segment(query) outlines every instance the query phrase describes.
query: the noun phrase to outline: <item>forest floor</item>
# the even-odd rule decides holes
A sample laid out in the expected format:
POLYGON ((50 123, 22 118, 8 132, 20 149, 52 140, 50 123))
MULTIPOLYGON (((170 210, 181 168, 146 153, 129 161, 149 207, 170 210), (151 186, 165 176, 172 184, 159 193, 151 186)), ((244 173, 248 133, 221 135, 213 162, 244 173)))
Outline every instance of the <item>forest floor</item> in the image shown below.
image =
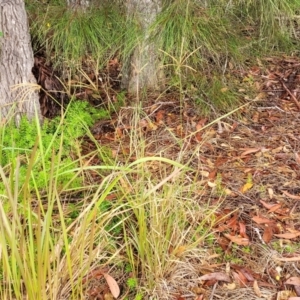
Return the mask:
MULTIPOLYGON (((119 165, 133 162, 138 159, 135 149, 143 145, 138 152, 146 157, 162 157, 173 161, 177 161, 193 170, 182 184, 197 184, 199 188, 193 199, 204 206, 209 202, 215 209, 213 225, 209 233, 212 237, 211 242, 198 246, 205 248, 205 255, 195 260, 186 261, 186 266, 181 269, 174 270, 173 278, 165 279, 157 285, 155 295, 146 299, 166 299, 184 300, 227 299, 300 299, 300 59, 293 57, 270 57, 245 70, 229 70, 244 84, 240 91, 247 95, 247 86, 251 86, 251 96, 245 96, 240 107, 231 112, 222 115, 214 110, 212 99, 203 97, 212 110, 211 116, 203 116, 195 98, 174 92, 158 95, 148 95, 146 100, 126 100, 123 106, 108 119, 97 122, 91 129, 95 140, 85 139, 84 145, 84 155, 96 151, 95 142, 100 146, 109 150, 114 161, 119 165), (193 265, 193 271, 184 268, 193 265)), ((106 283, 89 280, 88 299, 108 299, 106 283)), ((87 99, 94 91, 88 90, 75 94, 77 98, 87 99)), ((153 161, 151 168, 152 175, 160 174, 160 164, 153 161)), ((103 92, 113 106, 116 99, 116 94, 110 94, 104 88, 103 92)), ((104 162, 95 156, 89 160, 89 165, 100 165, 104 162)), ((175 256, 179 260, 187 245, 182 245, 176 251, 175 256)), ((122 290, 126 290, 126 280, 118 282, 122 290)), ((116 61, 112 61, 113 67, 116 71, 118 66, 116 61)), ((108 200, 113 202, 116 195, 110 195, 108 200)), ((43 111, 48 111, 43 106, 47 101, 41 102, 43 111)), ((91 179, 97 182, 97 178, 91 173, 91 179)), ((46 69, 39 74, 48 74, 46 69)), ((221 90, 226 94, 226 86, 221 90)), ((92 279, 93 275, 86 277, 92 279)))
MULTIPOLYGON (((210 248, 206 245, 208 255, 198 267, 198 278, 187 278, 174 287, 174 299, 180 300, 189 299, 300 299, 300 105, 298 101, 300 93, 300 60, 293 57, 270 58, 241 75, 242 80, 251 81, 257 90, 255 100, 249 101, 234 113, 220 117, 215 123, 202 116, 193 99, 185 98, 180 100, 180 95, 171 93, 166 96, 143 102, 139 112, 140 117, 136 124, 135 130, 139 129, 145 139, 145 156, 153 156, 158 154, 169 159, 176 160, 180 151, 186 164, 199 171, 197 180, 199 185, 199 202, 209 198, 210 202, 218 206, 215 216, 217 221, 213 229, 214 241, 210 248)), ((130 150, 132 125, 131 121, 136 109, 129 105, 120 110, 114 118, 96 123, 92 130, 99 144, 109 147, 118 162, 132 161, 136 159, 130 150)))

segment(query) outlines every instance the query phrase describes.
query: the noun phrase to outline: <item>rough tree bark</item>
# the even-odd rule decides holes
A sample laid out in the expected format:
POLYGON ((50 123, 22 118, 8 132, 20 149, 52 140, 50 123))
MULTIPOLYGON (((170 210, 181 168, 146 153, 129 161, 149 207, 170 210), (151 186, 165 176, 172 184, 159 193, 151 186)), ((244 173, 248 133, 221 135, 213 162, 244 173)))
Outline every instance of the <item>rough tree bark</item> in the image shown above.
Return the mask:
POLYGON ((79 9, 77 8, 84 10, 88 8, 90 4, 90 0, 67 0, 67 2, 68 6, 72 8, 73 9, 79 9))
POLYGON ((159 58, 159 52, 155 43, 149 39, 149 27, 155 20, 162 8, 162 0, 127 0, 126 4, 127 12, 129 18, 136 18, 138 21, 143 33, 143 38, 134 51, 134 52, 128 63, 125 65, 122 78, 122 86, 127 89, 130 93, 136 94, 142 89, 159 91, 163 86, 163 74, 159 58))
POLYGON ((30 40, 29 30, 27 17, 25 9, 25 5, 23 0, 16 0, 12 1, 6 0, 0 0, 0 32, 2 32, 0 39, 0 119, 7 118, 14 114, 17 123, 21 115, 25 114, 30 119, 34 117, 36 110, 40 118, 40 110, 38 93, 36 87, 33 87, 36 81, 32 73, 32 69, 34 62, 33 53, 30 40))

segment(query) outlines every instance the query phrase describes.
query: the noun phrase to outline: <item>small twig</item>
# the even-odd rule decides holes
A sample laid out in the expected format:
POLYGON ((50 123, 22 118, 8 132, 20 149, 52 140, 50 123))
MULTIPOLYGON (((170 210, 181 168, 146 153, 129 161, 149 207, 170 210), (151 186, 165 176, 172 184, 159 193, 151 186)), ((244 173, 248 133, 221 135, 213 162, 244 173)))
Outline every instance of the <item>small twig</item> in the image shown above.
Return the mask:
POLYGON ((214 295, 217 284, 217 281, 214 285, 209 299, 212 300, 213 300, 214 295))
POLYGON ((297 99, 291 92, 284 83, 282 80, 281 82, 284 88, 288 93, 291 97, 292 99, 295 103, 298 108, 299 111, 300 109, 300 104, 297 99))
POLYGON ((265 245, 265 243, 260 233, 258 228, 254 227, 253 228, 257 235, 259 239, 262 243, 263 244, 265 245))
POLYGON ((300 274, 300 270, 298 269, 294 263, 292 265, 297 272, 299 274, 300 274))

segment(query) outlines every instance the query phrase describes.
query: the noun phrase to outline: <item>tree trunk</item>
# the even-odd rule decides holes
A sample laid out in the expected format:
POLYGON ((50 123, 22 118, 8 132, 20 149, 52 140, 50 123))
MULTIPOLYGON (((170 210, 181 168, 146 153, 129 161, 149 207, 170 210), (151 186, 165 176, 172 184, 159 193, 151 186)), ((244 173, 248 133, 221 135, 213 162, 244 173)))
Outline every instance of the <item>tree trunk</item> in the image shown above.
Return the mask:
POLYGON ((36 81, 32 73, 32 68, 34 64, 33 53, 30 39, 28 23, 24 1, 20 0, 8 1, 10 0, 0 0, 0 32, 2 33, 0 39, 0 119, 9 118, 14 115, 17 123, 23 113, 30 119, 34 117, 36 110, 40 118, 40 112, 39 99, 37 90, 36 81))
POLYGON ((159 52, 155 43, 149 39, 149 30, 150 26, 155 20, 162 7, 162 0, 127 0, 126 6, 127 12, 129 18, 136 18, 138 21, 142 30, 144 37, 137 46, 130 60, 126 63, 123 71, 122 84, 130 93, 137 94, 142 89, 159 91, 163 86, 163 74, 159 58, 159 52))
POLYGON ((78 9, 86 10, 89 6, 90 4, 90 0, 67 0, 67 2, 68 6, 75 10, 78 9))

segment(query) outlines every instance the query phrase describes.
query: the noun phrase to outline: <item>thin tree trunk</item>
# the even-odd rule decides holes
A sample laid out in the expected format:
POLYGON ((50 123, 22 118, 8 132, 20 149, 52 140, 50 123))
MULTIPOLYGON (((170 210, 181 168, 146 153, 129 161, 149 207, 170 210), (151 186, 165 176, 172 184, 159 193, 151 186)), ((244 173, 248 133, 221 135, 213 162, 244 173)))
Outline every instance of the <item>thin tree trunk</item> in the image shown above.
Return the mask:
POLYGON ((159 52, 157 46, 149 37, 149 30, 150 26, 155 20, 162 7, 162 0, 127 0, 127 13, 129 18, 137 18, 143 32, 144 37, 137 46, 132 56, 127 64, 125 63, 123 74, 122 84, 130 93, 137 94, 141 89, 152 90, 160 90, 163 86, 163 74, 159 58, 159 52))
POLYGON ((17 123, 22 114, 26 115, 30 119, 34 117, 36 110, 40 118, 40 112, 39 99, 37 90, 36 81, 32 73, 32 68, 34 64, 33 53, 30 39, 28 23, 24 1, 20 0, 8 1, 10 0, 0 0, 0 32, 2 32, 2 37, 0 37, 0 119, 7 118, 15 115, 17 123))

